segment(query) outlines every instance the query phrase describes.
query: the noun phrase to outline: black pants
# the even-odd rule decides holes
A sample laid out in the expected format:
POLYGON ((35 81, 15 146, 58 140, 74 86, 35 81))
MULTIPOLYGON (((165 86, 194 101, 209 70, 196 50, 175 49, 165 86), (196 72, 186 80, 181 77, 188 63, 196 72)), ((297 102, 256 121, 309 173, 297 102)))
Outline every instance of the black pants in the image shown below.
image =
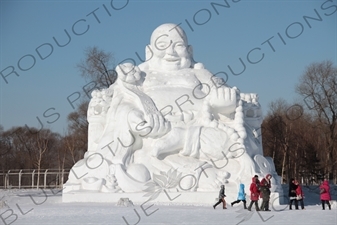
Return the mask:
POLYGON ((328 206, 331 211, 331 206, 329 201, 327 200, 321 200, 322 205, 322 209, 325 210, 325 204, 326 202, 328 206))
POLYGON ((235 204, 240 202, 241 201, 243 202, 245 210, 247 208, 246 205, 246 200, 235 200, 237 201, 232 202, 231 205, 233 206, 235 204))
POLYGON ((253 205, 254 203, 255 205, 255 207, 256 211, 260 211, 259 207, 258 206, 258 202, 256 199, 255 201, 251 201, 249 207, 248 205, 248 209, 250 212, 253 205))
POLYGON ((298 200, 296 199, 290 199, 289 205, 289 209, 292 209, 292 204, 294 201, 295 207, 295 209, 298 209, 298 200))
MULTIPOLYGON (((304 203, 303 198, 299 200, 298 199, 298 203, 300 203, 301 207, 301 209, 304 209, 304 203)), ((296 208, 296 205, 295 206, 296 208)))

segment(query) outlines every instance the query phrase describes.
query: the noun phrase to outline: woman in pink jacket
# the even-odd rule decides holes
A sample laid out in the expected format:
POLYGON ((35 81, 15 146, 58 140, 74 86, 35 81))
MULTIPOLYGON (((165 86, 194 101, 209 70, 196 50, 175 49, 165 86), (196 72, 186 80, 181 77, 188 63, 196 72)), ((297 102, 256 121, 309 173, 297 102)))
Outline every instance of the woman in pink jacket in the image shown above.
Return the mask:
POLYGON ((304 194, 302 190, 302 188, 298 181, 296 179, 294 182, 296 186, 297 184, 296 192, 297 198, 296 196, 298 203, 300 203, 302 210, 306 209, 304 207, 304 203, 303 198, 304 200, 304 194))
POLYGON ((331 206, 329 201, 331 200, 330 189, 329 183, 328 180, 325 179, 321 185, 320 186, 320 197, 322 205, 322 210, 325 210, 325 204, 326 202, 329 208, 329 210, 331 210, 331 206))

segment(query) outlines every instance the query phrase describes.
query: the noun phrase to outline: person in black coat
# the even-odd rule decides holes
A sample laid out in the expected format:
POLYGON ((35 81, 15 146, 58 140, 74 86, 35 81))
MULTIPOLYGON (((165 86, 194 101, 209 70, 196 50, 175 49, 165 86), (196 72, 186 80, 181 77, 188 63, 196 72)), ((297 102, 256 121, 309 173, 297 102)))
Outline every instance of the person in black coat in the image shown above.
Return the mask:
POLYGON ((295 209, 298 210, 298 202, 297 197, 296 190, 298 186, 298 185, 295 184, 295 181, 292 177, 289 184, 289 209, 292 210, 292 205, 294 201, 295 205, 295 209))
POLYGON ((270 210, 269 209, 269 205, 271 190, 270 192, 271 186, 271 180, 272 176, 271 174, 267 174, 265 178, 262 179, 259 186, 260 186, 260 191, 261 195, 260 195, 263 201, 262 202, 260 209, 262 211, 272 211, 270 210))
POLYGON ((225 192, 225 186, 223 185, 221 185, 221 190, 220 188, 218 202, 214 205, 213 206, 214 210, 218 204, 219 205, 222 201, 223 205, 223 209, 228 209, 226 208, 226 204, 225 197, 226 197, 225 192))

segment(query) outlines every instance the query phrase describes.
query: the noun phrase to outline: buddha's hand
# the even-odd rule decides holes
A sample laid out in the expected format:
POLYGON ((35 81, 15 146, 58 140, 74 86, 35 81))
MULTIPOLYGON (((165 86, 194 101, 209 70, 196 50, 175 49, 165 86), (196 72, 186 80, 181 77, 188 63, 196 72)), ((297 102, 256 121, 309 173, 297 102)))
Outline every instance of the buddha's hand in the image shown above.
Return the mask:
POLYGON ((226 86, 222 86, 220 87, 212 87, 207 97, 206 97, 210 105, 215 112, 226 115, 229 115, 234 112, 237 105, 238 95, 238 91, 236 87, 231 88, 226 86))
POLYGON ((171 130, 171 126, 170 122, 166 121, 165 119, 160 112, 156 112, 151 114, 144 115, 144 113, 138 110, 132 110, 128 115, 128 121, 130 126, 133 131, 134 132, 138 134, 142 137, 146 137, 157 138, 162 136, 169 132, 171 130))

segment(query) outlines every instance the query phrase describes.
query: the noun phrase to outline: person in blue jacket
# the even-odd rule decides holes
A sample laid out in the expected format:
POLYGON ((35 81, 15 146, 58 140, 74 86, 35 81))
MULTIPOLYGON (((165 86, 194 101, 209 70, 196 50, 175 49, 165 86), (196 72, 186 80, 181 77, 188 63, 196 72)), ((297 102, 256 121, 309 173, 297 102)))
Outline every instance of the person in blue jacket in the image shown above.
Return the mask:
POLYGON ((231 207, 232 206, 235 204, 240 202, 241 201, 242 201, 244 205, 244 209, 247 209, 246 204, 246 194, 244 190, 244 186, 245 188, 244 184, 240 184, 239 189, 237 200, 231 203, 231 207))

